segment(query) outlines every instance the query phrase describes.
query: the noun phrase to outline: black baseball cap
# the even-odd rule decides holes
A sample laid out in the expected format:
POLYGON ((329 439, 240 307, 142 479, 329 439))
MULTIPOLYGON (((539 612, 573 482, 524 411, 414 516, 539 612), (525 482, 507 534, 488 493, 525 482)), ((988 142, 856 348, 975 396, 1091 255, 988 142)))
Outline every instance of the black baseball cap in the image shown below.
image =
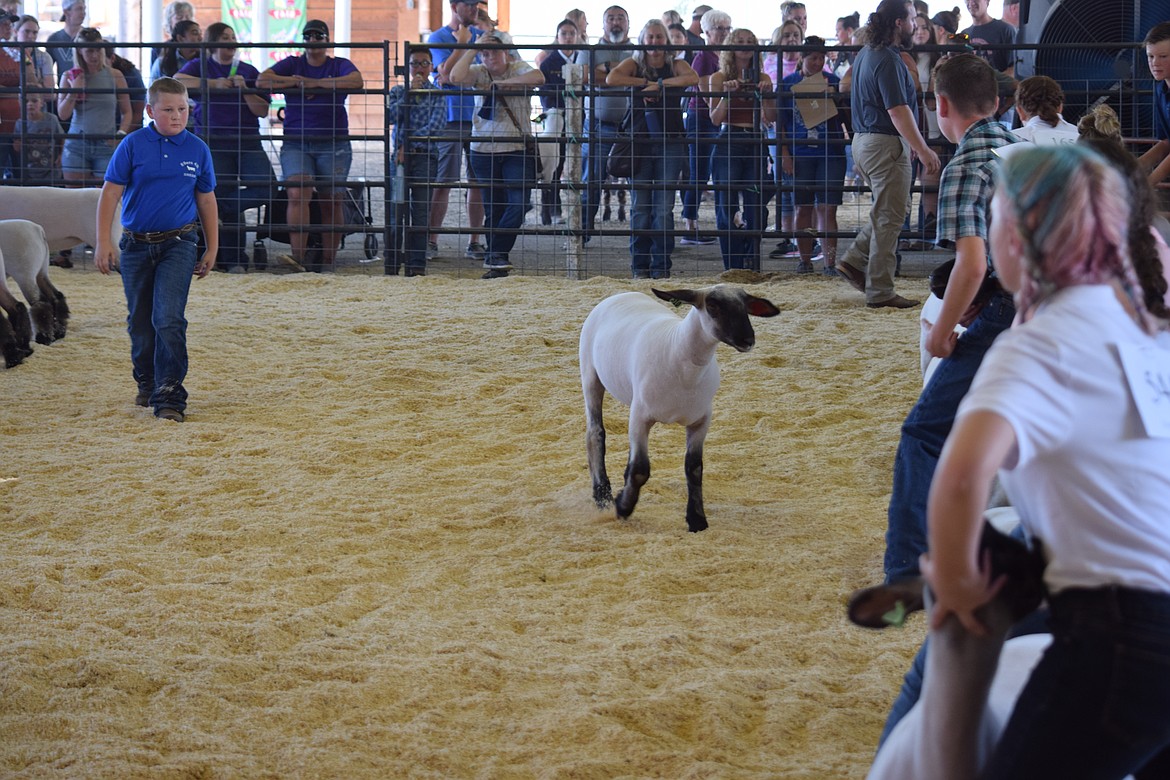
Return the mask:
POLYGON ((310 33, 318 33, 324 35, 327 39, 329 36, 329 29, 327 24, 321 20, 310 20, 305 24, 302 35, 306 35, 310 33))

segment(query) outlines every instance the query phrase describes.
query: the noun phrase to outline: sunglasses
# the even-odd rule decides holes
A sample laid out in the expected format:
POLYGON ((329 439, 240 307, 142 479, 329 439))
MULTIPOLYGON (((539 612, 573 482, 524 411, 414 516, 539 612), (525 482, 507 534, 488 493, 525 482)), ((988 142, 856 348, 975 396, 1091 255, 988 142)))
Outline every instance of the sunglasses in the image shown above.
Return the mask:
POLYGON ((711 31, 717 31, 725 33, 729 32, 733 29, 729 26, 718 26, 711 28, 711 31))
POLYGON ((327 35, 323 33, 317 32, 309 32, 303 34, 303 40, 327 40, 327 35))

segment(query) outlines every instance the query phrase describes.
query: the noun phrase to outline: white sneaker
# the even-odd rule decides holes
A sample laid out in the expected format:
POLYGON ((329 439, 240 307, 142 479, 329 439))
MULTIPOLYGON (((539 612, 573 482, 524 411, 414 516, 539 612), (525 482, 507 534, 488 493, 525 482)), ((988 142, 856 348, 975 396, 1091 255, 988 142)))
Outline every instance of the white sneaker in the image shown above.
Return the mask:
POLYGON ((428 242, 425 257, 427 261, 437 259, 439 252, 437 242, 428 242))

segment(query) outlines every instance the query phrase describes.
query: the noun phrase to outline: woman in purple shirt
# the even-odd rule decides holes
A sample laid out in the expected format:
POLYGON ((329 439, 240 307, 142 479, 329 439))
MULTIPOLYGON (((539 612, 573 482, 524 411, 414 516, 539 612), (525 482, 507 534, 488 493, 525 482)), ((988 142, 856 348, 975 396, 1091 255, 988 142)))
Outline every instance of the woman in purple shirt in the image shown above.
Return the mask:
POLYGON ((252 91, 259 71, 253 66, 239 60, 234 30, 226 23, 218 22, 208 26, 205 32, 206 43, 220 43, 219 47, 206 50, 206 55, 187 62, 175 76, 196 99, 194 118, 196 131, 205 139, 210 147, 217 177, 216 195, 221 222, 219 257, 216 267, 231 273, 244 273, 248 267, 243 211, 260 206, 270 198, 273 169, 260 140, 258 119, 269 112, 270 96, 252 91))

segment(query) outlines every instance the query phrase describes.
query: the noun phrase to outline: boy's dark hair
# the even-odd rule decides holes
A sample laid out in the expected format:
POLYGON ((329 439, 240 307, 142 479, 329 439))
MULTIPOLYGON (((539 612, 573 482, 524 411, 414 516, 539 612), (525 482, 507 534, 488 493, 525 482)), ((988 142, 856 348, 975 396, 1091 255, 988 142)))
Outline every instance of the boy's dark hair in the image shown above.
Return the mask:
POLYGON ((152 82, 148 90, 148 101, 151 106, 154 106, 161 95, 168 94, 187 96, 187 88, 183 83, 171 77, 161 77, 152 82))
POLYGON ((943 59, 936 67, 934 73, 936 94, 946 97, 955 109, 962 115, 984 117, 992 115, 996 110, 998 103, 998 84, 994 70, 987 62, 973 54, 965 53, 943 59))
POLYGON ((1158 43, 1166 40, 1170 40, 1170 22, 1164 22, 1156 25, 1148 32, 1142 44, 1147 46, 1158 43))

